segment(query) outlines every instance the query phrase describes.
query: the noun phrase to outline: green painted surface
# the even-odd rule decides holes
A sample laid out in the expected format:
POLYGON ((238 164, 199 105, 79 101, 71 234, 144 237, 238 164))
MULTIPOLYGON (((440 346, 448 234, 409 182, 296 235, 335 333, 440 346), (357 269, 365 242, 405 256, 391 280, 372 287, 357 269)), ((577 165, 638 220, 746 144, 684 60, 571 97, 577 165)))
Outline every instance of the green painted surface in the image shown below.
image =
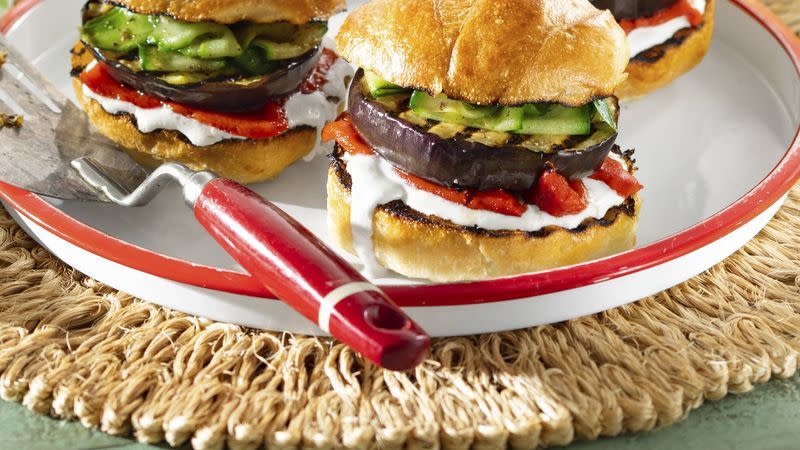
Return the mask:
MULTIPOLYGON (((753 392, 746 395, 728 397, 720 401, 708 403, 691 414, 688 419, 672 427, 656 432, 576 444, 568 450, 627 450, 642 449, 725 450, 754 449, 771 450, 800 448, 800 376, 787 380, 778 380, 759 387, 753 392)), ((155 450, 163 447, 138 444, 130 439, 109 436, 99 432, 85 429, 78 423, 59 421, 37 415, 14 403, 0 402, 0 449, 53 450, 106 449, 139 450, 155 450)))

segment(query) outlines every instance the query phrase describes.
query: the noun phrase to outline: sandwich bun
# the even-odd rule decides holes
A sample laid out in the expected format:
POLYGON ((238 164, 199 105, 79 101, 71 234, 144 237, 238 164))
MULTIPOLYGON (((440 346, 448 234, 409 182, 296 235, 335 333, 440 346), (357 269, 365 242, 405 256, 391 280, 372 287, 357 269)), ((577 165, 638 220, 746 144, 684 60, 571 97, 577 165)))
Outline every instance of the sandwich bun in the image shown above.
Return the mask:
POLYGON ((332 15, 345 9, 345 0, 293 0, 289 1, 281 0, 115 0, 114 3, 125 7, 135 12, 143 14, 167 14, 181 21, 192 22, 210 21, 223 24, 230 24, 243 21, 259 23, 268 23, 284 21, 296 24, 303 24, 315 20, 326 20, 332 15))
POLYGON ((475 104, 500 104, 509 105, 537 102, 552 102, 578 107, 598 97, 611 96, 618 84, 624 80, 624 70, 629 60, 629 51, 625 34, 609 11, 599 11, 585 0, 375 0, 358 8, 347 17, 336 40, 339 53, 350 62, 375 73, 392 83, 437 94, 443 92, 449 97, 475 104))
MULTIPOLYGON (((83 95, 83 83, 75 76, 72 84, 79 103, 93 125, 104 135, 125 149, 138 163, 152 168, 168 161, 181 163, 195 170, 211 170, 221 176, 243 183, 255 183, 274 178, 288 166, 302 158, 315 148, 318 131, 309 127, 296 128, 273 138, 260 140, 227 140, 208 146, 200 147, 193 145, 179 132, 170 130, 161 130, 150 133, 142 133, 134 124, 133 117, 127 114, 109 115, 98 102, 83 95)), ((72 67, 74 72, 80 72, 95 59, 79 42, 72 52, 72 67)))
POLYGON ((715 0, 708 0, 702 24, 696 28, 689 28, 678 31, 671 39, 664 43, 646 50, 639 55, 634 55, 627 68, 628 78, 617 88, 616 95, 622 99, 634 99, 645 95, 670 83, 699 64, 705 56, 711 44, 714 25, 715 0))
MULTIPOLYGON (((636 233, 640 203, 637 196, 632 196, 623 205, 611 208, 603 219, 587 219, 579 228, 570 230, 559 227, 547 227, 538 232, 507 231, 491 231, 474 227, 464 227, 442 219, 420 213, 398 200, 376 208, 373 218, 372 242, 376 258, 381 265, 405 276, 443 282, 478 280, 534 272, 578 263, 615 254, 632 248, 636 242, 636 233)), ((330 167, 327 185, 329 230, 336 244, 349 252, 354 253, 350 216, 351 181, 342 161, 335 158, 330 167)))

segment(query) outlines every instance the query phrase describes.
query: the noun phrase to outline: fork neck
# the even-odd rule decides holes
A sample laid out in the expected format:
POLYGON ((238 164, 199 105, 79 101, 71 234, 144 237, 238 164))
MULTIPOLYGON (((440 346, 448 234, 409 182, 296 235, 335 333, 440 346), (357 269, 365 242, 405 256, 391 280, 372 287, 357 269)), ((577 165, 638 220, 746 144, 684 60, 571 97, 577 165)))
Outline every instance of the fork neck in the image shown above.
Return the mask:
POLYGON ((203 171, 199 172, 192 172, 182 183, 184 201, 190 208, 194 209, 198 199, 207 185, 212 181, 219 178, 215 173, 208 171, 203 171))

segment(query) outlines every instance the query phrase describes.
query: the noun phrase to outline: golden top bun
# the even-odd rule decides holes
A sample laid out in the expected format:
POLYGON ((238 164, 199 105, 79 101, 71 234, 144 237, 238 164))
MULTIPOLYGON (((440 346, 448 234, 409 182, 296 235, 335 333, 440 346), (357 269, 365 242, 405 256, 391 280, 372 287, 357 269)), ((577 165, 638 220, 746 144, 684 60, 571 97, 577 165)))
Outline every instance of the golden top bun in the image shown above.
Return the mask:
POLYGON ((572 106, 582 105, 597 97, 612 95, 616 86, 626 78, 624 72, 629 60, 629 49, 625 34, 609 11, 596 10, 587 0, 375 0, 355 10, 347 17, 337 38, 337 49, 345 59, 398 85, 425 90, 434 94, 444 92, 450 97, 478 104, 516 104, 532 102, 557 102, 572 106))
POLYGON ((182 21, 193 22, 211 21, 226 24, 244 21, 266 23, 285 21, 297 24, 301 24, 319 19, 324 20, 336 13, 344 10, 345 0, 115 0, 116 3, 142 14, 151 14, 166 13, 182 21))

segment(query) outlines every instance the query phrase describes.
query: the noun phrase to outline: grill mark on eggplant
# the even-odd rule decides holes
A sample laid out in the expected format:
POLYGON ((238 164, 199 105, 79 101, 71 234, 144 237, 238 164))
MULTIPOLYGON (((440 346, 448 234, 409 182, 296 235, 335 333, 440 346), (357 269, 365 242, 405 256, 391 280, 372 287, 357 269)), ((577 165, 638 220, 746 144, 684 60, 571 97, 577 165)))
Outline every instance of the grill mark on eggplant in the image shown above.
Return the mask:
POLYGON ((664 57, 669 50, 673 48, 681 45, 695 32, 701 29, 705 25, 705 21, 697 27, 689 27, 679 30, 671 37, 666 41, 660 44, 645 50, 634 56, 631 61, 639 63, 650 64, 655 63, 664 57))
MULTIPOLYGON (((428 225, 464 233, 468 233, 480 236, 499 238, 520 235, 530 238, 545 238, 559 230, 564 230, 573 234, 580 234, 593 227, 608 227, 613 225, 621 215, 635 218, 636 203, 633 197, 628 197, 622 204, 610 208, 602 219, 588 218, 576 227, 571 229, 554 226, 547 226, 533 232, 517 230, 490 230, 474 226, 462 226, 441 218, 424 214, 412 208, 399 199, 376 207, 399 219, 413 223, 428 225)), ((352 189, 352 179, 346 168, 346 164, 341 158, 345 151, 336 143, 333 154, 329 155, 331 161, 330 165, 339 183, 350 193, 352 189)), ((612 152, 624 158, 628 165, 629 170, 633 173, 635 161, 632 157, 634 150, 622 151, 616 144, 612 152)))
POLYGON ((512 134, 510 138, 507 142, 508 145, 512 145, 517 146, 521 145, 527 138, 525 135, 513 134, 512 134))

